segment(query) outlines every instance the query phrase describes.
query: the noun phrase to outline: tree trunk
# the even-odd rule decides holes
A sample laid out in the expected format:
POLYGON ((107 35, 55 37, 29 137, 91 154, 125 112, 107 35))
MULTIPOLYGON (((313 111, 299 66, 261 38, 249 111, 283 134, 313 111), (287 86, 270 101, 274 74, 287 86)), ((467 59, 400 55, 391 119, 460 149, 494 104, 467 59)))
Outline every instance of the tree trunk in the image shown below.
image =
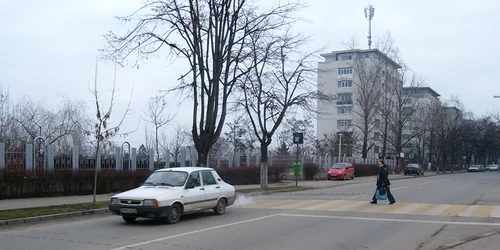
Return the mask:
POLYGON ((388 130, 388 123, 387 119, 388 121, 387 117, 386 120, 384 124, 384 131, 383 136, 384 136, 383 140, 383 144, 382 155, 384 157, 386 156, 387 146, 387 140, 388 134, 387 136, 388 130))
POLYGON ((363 137, 362 152, 362 156, 363 158, 367 158, 368 144, 368 121, 366 118, 365 121, 363 133, 363 137))
POLYGON ((263 142, 261 142, 261 154, 260 173, 260 180, 261 188, 267 188, 268 186, 268 147, 267 143, 263 142))
POLYGON ((204 144, 200 144, 196 147, 198 155, 198 162, 200 167, 211 167, 209 166, 208 165, 208 157, 210 149, 210 147, 207 147, 206 144, 202 143, 204 144))

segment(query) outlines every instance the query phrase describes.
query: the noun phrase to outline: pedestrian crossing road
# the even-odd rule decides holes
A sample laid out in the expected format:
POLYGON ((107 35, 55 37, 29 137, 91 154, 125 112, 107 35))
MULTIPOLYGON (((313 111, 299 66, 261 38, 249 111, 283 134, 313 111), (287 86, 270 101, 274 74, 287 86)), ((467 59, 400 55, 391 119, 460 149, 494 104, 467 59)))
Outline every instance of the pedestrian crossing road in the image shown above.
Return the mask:
POLYGON ((350 212, 363 212, 374 213, 397 214, 424 215, 437 216, 480 217, 500 218, 500 206, 482 205, 462 205, 440 204, 408 203, 397 203, 389 206, 386 202, 379 202, 379 204, 371 204, 367 201, 345 200, 292 200, 282 199, 266 200, 255 200, 245 205, 237 205, 231 206, 237 208, 249 208, 272 209, 299 210, 333 211, 350 212))

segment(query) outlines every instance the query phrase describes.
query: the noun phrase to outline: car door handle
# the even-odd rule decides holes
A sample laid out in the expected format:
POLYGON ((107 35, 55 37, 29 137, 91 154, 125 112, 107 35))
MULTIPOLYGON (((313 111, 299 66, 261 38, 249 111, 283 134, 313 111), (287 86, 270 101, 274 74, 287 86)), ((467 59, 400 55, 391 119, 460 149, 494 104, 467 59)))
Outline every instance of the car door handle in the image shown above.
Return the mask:
POLYGON ((216 189, 220 189, 220 186, 217 186, 216 189))
POLYGON ((206 190, 204 188, 200 188, 200 190, 206 190))

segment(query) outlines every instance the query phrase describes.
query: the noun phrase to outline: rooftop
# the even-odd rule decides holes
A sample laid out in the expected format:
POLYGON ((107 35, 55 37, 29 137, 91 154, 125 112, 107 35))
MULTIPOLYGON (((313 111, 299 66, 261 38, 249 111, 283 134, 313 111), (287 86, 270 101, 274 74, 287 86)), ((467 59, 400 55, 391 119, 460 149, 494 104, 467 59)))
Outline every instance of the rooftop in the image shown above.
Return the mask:
POLYGON ((355 53, 363 53, 372 52, 377 54, 383 57, 388 61, 395 65, 396 68, 402 68, 402 66, 384 53, 379 50, 380 49, 374 48, 376 49, 363 49, 365 50, 359 49, 351 49, 347 50, 333 51, 329 53, 320 54, 321 56, 325 58, 328 57, 334 57, 338 54, 355 53))
POLYGON ((406 91, 410 92, 415 91, 413 92, 420 93, 427 92, 431 94, 433 96, 437 98, 441 96, 435 91, 432 88, 428 87, 404 87, 403 90, 406 91))

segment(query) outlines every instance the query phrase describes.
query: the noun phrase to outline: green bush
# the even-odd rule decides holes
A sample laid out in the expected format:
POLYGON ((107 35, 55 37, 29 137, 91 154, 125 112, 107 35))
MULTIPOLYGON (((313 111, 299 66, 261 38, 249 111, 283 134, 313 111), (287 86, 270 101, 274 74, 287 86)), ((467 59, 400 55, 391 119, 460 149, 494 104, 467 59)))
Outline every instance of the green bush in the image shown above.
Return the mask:
POLYGON ((315 175, 319 172, 320 169, 319 164, 308 162, 310 163, 304 163, 303 169, 304 177, 305 180, 313 180, 315 175))

